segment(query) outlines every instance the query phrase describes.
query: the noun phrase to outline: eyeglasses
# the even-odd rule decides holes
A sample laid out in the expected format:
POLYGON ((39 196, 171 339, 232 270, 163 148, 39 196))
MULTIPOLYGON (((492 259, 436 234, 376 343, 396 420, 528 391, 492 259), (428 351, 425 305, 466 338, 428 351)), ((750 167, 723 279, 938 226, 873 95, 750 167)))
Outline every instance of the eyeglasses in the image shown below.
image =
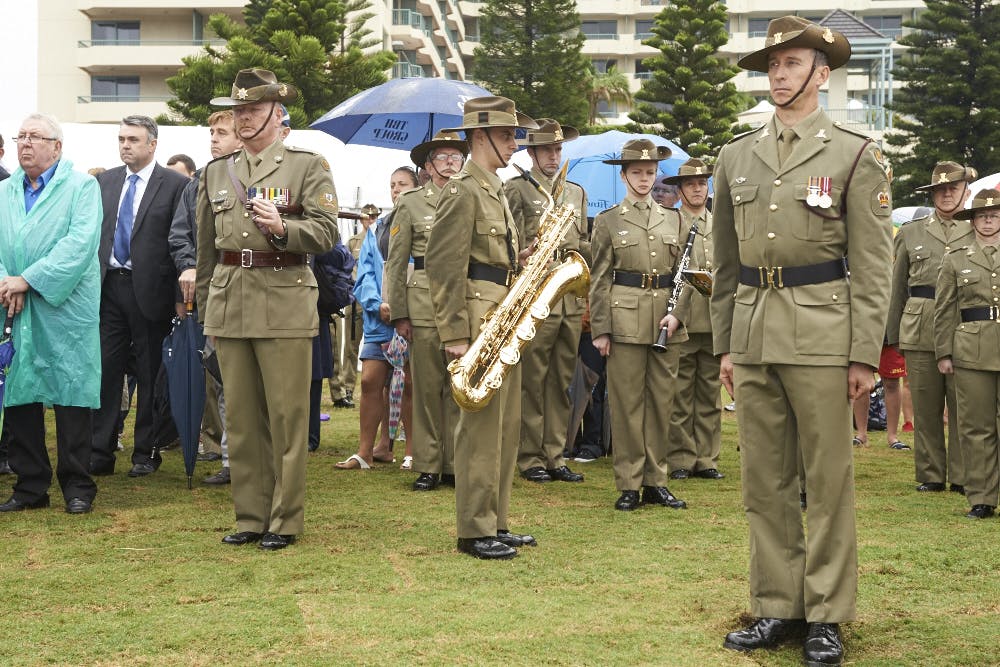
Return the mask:
POLYGON ((444 163, 446 162, 461 163, 464 161, 465 157, 460 154, 437 154, 432 158, 435 162, 444 163))
POLYGON ((1000 221, 1000 214, 996 213, 977 213, 973 218, 978 221, 983 220, 993 222, 1000 221))
POLYGON ((23 145, 30 145, 36 142, 47 141, 57 141, 58 137, 44 137, 37 135, 30 135, 20 134, 15 137, 15 143, 23 145))

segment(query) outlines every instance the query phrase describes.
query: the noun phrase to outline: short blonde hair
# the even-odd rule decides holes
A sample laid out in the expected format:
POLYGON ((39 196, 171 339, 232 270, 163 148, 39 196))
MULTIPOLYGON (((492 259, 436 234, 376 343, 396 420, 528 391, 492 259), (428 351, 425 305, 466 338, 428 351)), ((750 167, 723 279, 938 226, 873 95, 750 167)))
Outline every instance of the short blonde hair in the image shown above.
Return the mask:
POLYGON ((208 118, 208 125, 212 126, 219 123, 226 122, 235 126, 234 116, 232 110, 226 108, 225 110, 217 111, 211 114, 208 118))

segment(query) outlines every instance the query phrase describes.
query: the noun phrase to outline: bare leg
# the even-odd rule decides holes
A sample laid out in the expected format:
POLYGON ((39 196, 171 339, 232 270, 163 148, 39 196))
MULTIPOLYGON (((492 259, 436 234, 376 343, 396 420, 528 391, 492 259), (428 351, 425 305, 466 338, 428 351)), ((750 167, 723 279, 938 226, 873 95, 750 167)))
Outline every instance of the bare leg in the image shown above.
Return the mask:
POLYGON ((870 395, 866 393, 864 395, 853 401, 852 406, 855 425, 855 431, 854 444, 857 446, 868 446, 868 418, 870 403, 870 395))
POLYGON ((901 402, 901 406, 904 422, 909 422, 912 424, 914 417, 914 411, 912 403, 912 399, 908 380, 904 377, 902 380, 901 402))
POLYGON ((406 436, 405 455, 412 457, 413 434, 412 417, 412 378, 408 361, 404 368, 405 376, 404 389, 402 397, 401 410, 401 419, 406 436))
POLYGON ((890 445, 898 441, 898 431, 901 408, 901 397, 900 382, 899 378, 883 378, 883 384, 885 392, 884 398, 887 412, 887 443, 890 445))
MULTIPOLYGON (((372 359, 364 359, 362 363, 361 381, 360 424, 360 440, 357 454, 370 465, 373 461, 373 454, 375 438, 382 416, 384 404, 383 399, 385 383, 391 368, 388 363, 372 359)), ((387 430, 383 429, 385 433, 387 438, 387 430)))

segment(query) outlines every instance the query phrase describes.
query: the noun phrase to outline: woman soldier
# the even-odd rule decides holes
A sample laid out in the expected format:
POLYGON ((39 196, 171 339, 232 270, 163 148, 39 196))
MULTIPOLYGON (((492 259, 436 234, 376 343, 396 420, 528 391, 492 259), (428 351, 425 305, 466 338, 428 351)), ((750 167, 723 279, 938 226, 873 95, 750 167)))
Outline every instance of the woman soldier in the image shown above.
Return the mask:
POLYGON ((944 257, 937 281, 934 324, 936 353, 939 371, 944 374, 954 373, 959 437, 967 473, 965 489, 971 508, 966 517, 983 520, 994 515, 1000 491, 998 448, 998 407, 1000 403, 1000 280, 1000 190, 981 190, 974 198, 971 208, 955 213, 954 219, 971 219, 975 237, 971 245, 948 252, 944 257))
POLYGON ((624 143, 620 159, 604 160, 606 164, 621 165, 621 176, 628 193, 621 203, 600 213, 595 220, 592 241, 593 263, 590 299, 593 345, 607 360, 607 382, 611 413, 611 427, 616 485, 621 494, 614 507, 624 511, 635 510, 641 501, 679 509, 687 506, 667 490, 667 440, 679 360, 676 343, 688 340, 681 323, 686 316, 690 294, 683 293, 670 314, 665 315, 674 286, 673 278, 681 252, 681 218, 679 212, 662 208, 649 196, 657 177, 658 162, 670 157, 671 151, 643 138, 624 143), (657 353, 652 347, 661 327, 666 327, 670 342, 665 353, 657 353))

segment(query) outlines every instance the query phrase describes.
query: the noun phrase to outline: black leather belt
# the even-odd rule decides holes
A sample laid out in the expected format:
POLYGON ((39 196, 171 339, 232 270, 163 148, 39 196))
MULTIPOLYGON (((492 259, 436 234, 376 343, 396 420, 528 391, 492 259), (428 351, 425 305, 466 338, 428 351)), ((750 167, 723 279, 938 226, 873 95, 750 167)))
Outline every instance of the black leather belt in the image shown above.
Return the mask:
POLYGON ((646 289, 672 288, 674 285, 672 276, 667 274, 649 274, 634 272, 619 271, 616 269, 613 273, 613 284, 632 287, 638 287, 646 289))
POLYGON ((490 265, 478 263, 471 263, 468 268, 467 278, 477 280, 485 280, 499 285, 508 286, 513 282, 514 274, 512 271, 490 265))
POLYGON ((244 249, 240 251, 221 250, 218 254, 218 261, 222 264, 238 266, 245 268, 280 268, 306 264, 306 255, 284 251, 269 251, 244 249))
POLYGON ((994 306, 981 307, 965 308, 960 311, 962 322, 968 322, 979 321, 1000 320, 1000 307, 994 306))
POLYGON ((132 277, 132 272, 130 269, 117 267, 112 267, 107 270, 106 275, 117 275, 127 277, 132 277))
POLYGON ((417 257, 413 257, 413 264, 415 270, 424 270, 424 256, 419 256, 417 257))
POLYGON ((739 271, 739 283, 755 287, 781 288, 823 283, 846 277, 846 267, 843 258, 815 264, 789 267, 749 267, 741 264, 739 271))
POLYGON ((915 297, 929 299, 935 299, 935 286, 912 286, 908 288, 910 297, 915 297))

